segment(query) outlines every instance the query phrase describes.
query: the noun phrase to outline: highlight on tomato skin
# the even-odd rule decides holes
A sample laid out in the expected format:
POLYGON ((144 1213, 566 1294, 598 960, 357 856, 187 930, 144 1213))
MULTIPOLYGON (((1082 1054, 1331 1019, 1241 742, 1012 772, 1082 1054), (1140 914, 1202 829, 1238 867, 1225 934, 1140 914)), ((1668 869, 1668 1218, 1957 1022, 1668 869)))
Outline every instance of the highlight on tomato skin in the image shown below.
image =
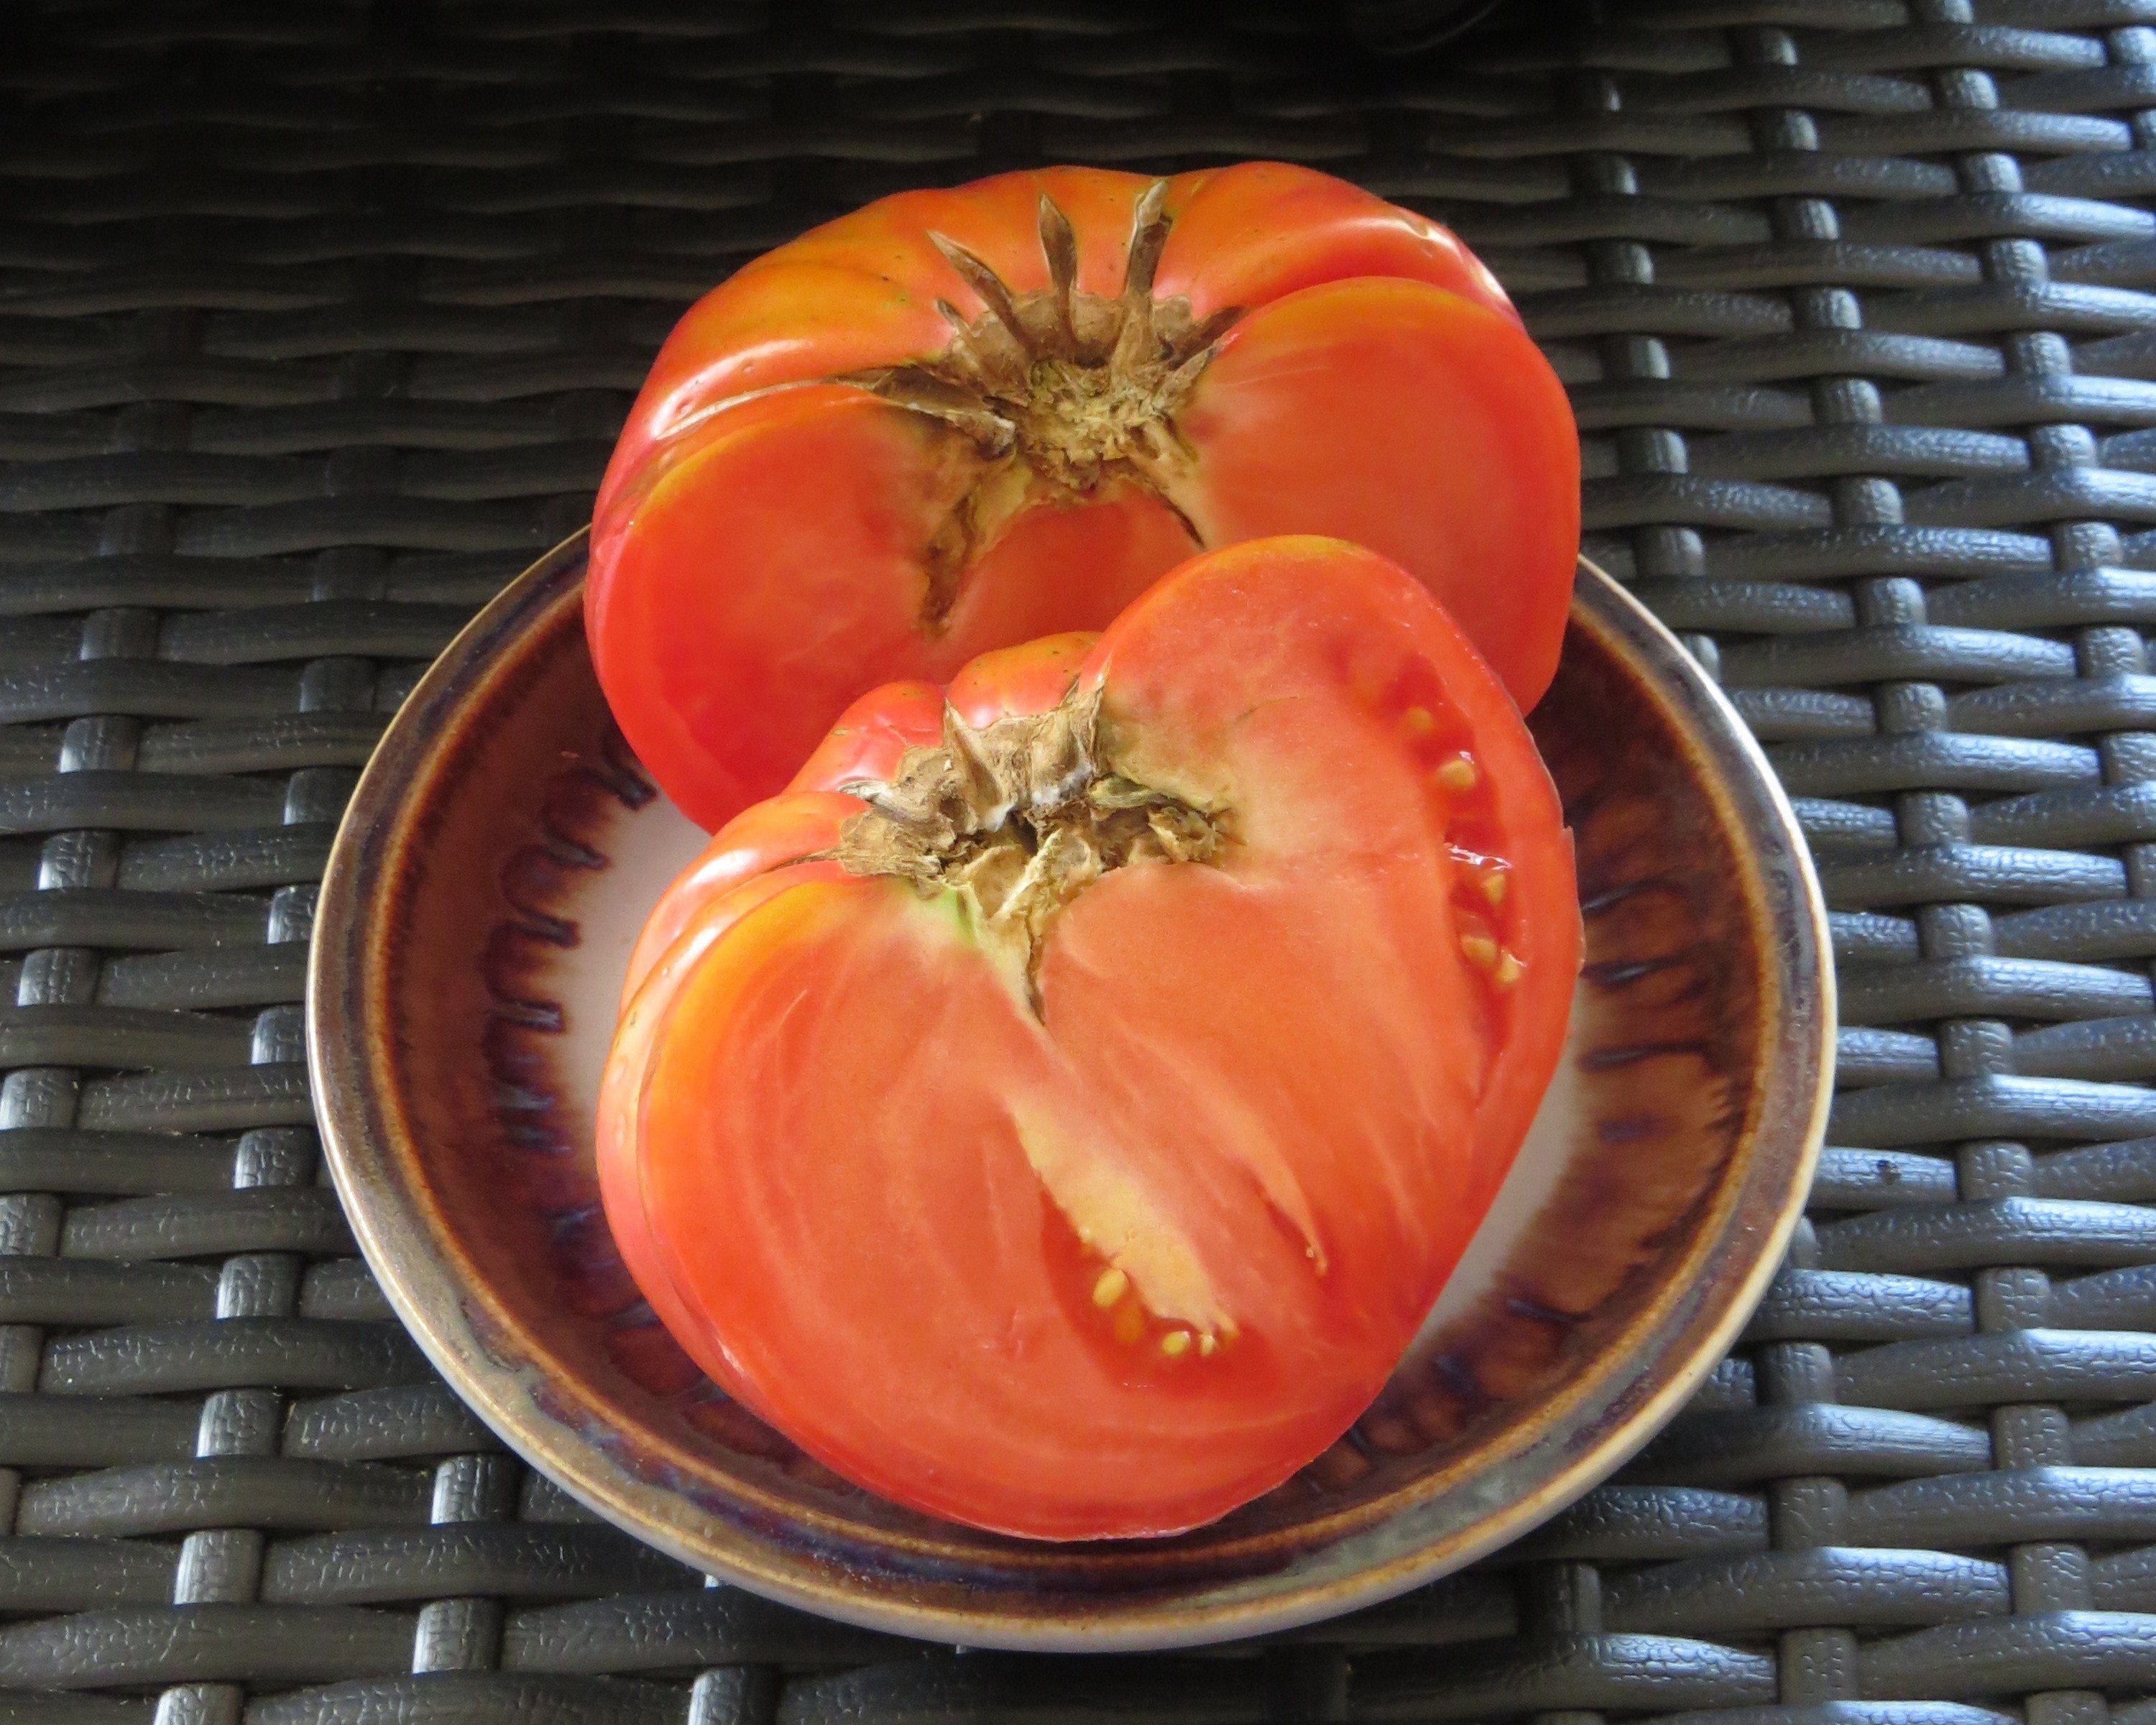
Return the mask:
POLYGON ((1566 395, 1491 273, 1443 227, 1329 176, 1288 164, 1254 162, 1158 179, 1102 170, 1056 167, 880 199, 756 259, 693 306, 662 348, 614 451, 594 510, 586 608, 597 673, 631 746, 680 807, 711 829, 777 791, 860 691, 893 680, 944 683, 984 651, 1073 631, 1098 631, 1162 575, 1198 551, 1289 531, 1342 536, 1399 562, 1450 609, 1524 711, 1553 675, 1578 554, 1579 451, 1566 395))
POLYGON ((1395 564, 1341 541, 1260 539, 1191 560, 1094 637, 1065 634, 983 655, 937 697, 916 681, 863 696, 790 789, 738 817, 665 896, 636 956, 603 1087, 598 1130, 603 1199, 625 1260, 658 1316, 715 1380, 828 1467, 899 1504, 1000 1532, 1056 1540, 1163 1534, 1205 1523, 1279 1484, 1337 1440, 1384 1384, 1496 1194, 1558 1059, 1580 952, 1570 845, 1553 789, 1507 691, 1444 612, 1395 564))

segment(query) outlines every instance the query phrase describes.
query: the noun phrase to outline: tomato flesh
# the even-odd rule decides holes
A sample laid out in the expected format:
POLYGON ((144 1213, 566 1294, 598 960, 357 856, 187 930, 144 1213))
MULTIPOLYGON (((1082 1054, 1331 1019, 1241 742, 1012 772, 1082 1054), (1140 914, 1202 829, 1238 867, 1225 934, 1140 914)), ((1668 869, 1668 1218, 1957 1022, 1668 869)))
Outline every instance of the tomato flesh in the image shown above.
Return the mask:
POLYGON ((1375 554, 1331 540, 1265 540, 1195 559, 1092 639, 1065 637, 986 656, 957 678, 935 726, 918 684, 865 696, 793 789, 734 822, 669 893, 639 954, 601 1099, 600 1170, 608 1219, 654 1311, 714 1378, 828 1467, 898 1502, 998 1532, 1060 1539, 1163 1533, 1204 1523, 1280 1482, 1337 1440, 1382 1387, 1494 1197, 1557 1059, 1579 952, 1570 849, 1553 791, 1505 690, 1415 581, 1375 554))
POLYGON ((1514 476, 1568 472, 1577 464, 1577 434, 1568 413, 1536 411, 1536 397, 1505 364, 1462 364, 1460 357, 1488 344, 1507 354, 1517 332, 1500 312, 1409 281, 1369 277, 1312 287, 1255 311, 1230 331, 1179 418, 1179 429, 1205 453, 1175 496, 1207 545, 1289 531, 1351 537, 1419 575, 1526 710, 1554 677, 1578 536, 1577 487, 1562 496, 1514 476), (1564 573, 1537 589, 1492 573, 1522 569, 1564 573), (1341 435, 1312 436, 1317 426, 1351 428, 1341 435))
POLYGON ((947 680, 980 653, 1053 633, 1103 628, 1130 600, 1196 551, 1287 531, 1339 534, 1392 556, 1447 604, 1526 710, 1553 673, 1578 545, 1578 446, 1565 394, 1490 274, 1445 229, 1326 175, 1257 162, 1158 181, 1097 170, 1056 169, 886 198, 758 259, 692 308, 663 348, 615 451, 594 514, 587 605, 596 667, 619 722, 643 761, 685 812, 711 827, 776 790, 858 691, 894 679, 947 680))

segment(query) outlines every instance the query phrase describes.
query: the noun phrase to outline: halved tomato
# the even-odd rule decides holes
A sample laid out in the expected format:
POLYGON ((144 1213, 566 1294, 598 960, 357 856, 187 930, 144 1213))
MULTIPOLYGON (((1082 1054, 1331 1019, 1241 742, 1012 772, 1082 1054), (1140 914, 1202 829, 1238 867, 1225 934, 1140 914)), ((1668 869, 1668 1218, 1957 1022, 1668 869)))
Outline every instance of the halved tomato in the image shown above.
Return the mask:
POLYGON ((1565 395, 1490 274, 1445 229, 1327 175, 1260 162, 1162 179, 1064 167, 885 198, 754 261, 690 310, 664 347, 622 435, 595 508, 587 612, 598 675, 629 742, 680 807, 710 826, 778 789, 855 695, 895 677, 946 680, 979 652, 1060 631, 1101 629, 1154 580, 1198 550, 1281 531, 1338 534, 1399 561, 1441 598, 1525 711, 1553 674, 1578 544, 1578 446, 1565 395))
POLYGON ((1262 540, 1193 560, 1095 639, 1061 636, 976 660, 945 693, 901 684, 864 696, 786 793, 739 816, 664 898, 635 956, 602 1095, 603 1194, 625 1259, 661 1318, 714 1378, 829 1467, 899 1502, 993 1530, 1056 1539, 1159 1533, 1202 1524, 1281 1481, 1337 1439, 1381 1387, 1457 1261, 1514 1158, 1559 1052, 1580 947, 1570 847, 1553 789, 1510 698, 1444 612, 1396 565, 1339 541, 1262 540))

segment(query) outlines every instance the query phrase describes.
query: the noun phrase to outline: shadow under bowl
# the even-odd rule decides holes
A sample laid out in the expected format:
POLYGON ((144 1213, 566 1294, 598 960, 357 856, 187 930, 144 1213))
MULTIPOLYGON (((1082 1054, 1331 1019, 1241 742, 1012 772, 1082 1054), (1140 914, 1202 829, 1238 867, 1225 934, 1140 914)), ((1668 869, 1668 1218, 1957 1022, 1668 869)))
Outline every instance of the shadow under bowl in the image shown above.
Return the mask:
POLYGON ((486 608, 416 687, 367 769, 336 843, 319 906, 308 990, 310 1058, 332 1172, 364 1251, 392 1301, 444 1376, 516 1450, 601 1514, 686 1562, 768 1596, 866 1626, 973 1645, 1061 1651, 1161 1648, 1281 1630, 1377 1602, 1453 1570, 1550 1517, 1625 1461, 1688 1398, 1733 1340, 1774 1271, 1804 1200, 1830 1090, 1835 1010, 1822 900, 1790 810, 1735 714, 1670 634, 1603 573, 1583 566, 1558 679, 1530 721, 1576 833, 1587 952, 1566 1058, 1520 1162, 1416 1346, 1356 1430, 1286 1485, 1208 1527, 1170 1538, 1059 1546, 997 1537, 899 1509, 838 1480, 705 1381, 641 1303, 613 1253, 597 1201, 591 1110, 629 945, 660 889, 702 838, 649 784, 613 729, 591 669, 582 622, 583 538, 546 556, 486 608))

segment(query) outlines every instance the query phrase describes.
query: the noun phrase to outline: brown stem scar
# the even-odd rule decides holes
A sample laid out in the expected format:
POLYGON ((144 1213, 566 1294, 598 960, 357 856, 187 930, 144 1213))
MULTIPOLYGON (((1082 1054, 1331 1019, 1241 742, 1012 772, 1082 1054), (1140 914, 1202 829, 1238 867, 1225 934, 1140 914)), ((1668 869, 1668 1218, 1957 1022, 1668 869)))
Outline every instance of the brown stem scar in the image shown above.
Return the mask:
POLYGON ((1075 352, 1079 345, 1074 316, 1074 304, 1078 265, 1076 239, 1069 218, 1045 192, 1039 204, 1039 230, 1043 251, 1050 275, 1054 305, 1060 336, 1068 352, 1075 352))
POLYGON ((1021 347, 1030 352, 1030 340, 1010 295, 1002 280, 986 262, 964 247, 939 234, 931 233, 928 238, 951 265, 981 297, 993 315, 1021 347))
POLYGON ((929 241, 981 301, 981 315, 969 321, 946 298, 934 303, 952 337, 941 354, 839 379, 961 431, 993 465, 936 531, 928 548, 920 624, 932 635, 947 628, 971 564, 1011 515, 1046 494, 1060 501, 1078 501, 1115 480, 1164 503, 1189 530, 1192 524, 1173 495, 1193 457, 1173 422, 1242 310, 1227 306, 1196 319, 1185 298, 1155 299, 1154 280, 1175 218, 1167 208, 1168 181, 1154 180, 1134 203, 1122 286, 1113 299, 1079 285, 1079 243, 1068 214, 1045 192, 1037 201, 1038 237, 1049 280, 1046 288, 1016 293, 987 260, 948 236, 931 232, 929 241))
POLYGON ((1154 180, 1134 208, 1132 233, 1127 247, 1126 275, 1121 295, 1127 305, 1133 305, 1151 297, 1156 270, 1172 226, 1163 210, 1168 187, 1166 180, 1154 180))
POLYGON ((956 894, 979 941, 1023 975, 1036 1011, 1038 967, 1047 932, 1061 910, 1106 872, 1142 863, 1213 863, 1231 835, 1229 811, 1205 809, 1116 772, 1098 733, 1098 693, 1074 694, 1046 713, 1005 717, 977 731, 946 707, 942 742, 908 751, 890 779, 846 787, 870 805, 844 824, 834 856, 850 874, 904 878, 923 896, 956 894))

